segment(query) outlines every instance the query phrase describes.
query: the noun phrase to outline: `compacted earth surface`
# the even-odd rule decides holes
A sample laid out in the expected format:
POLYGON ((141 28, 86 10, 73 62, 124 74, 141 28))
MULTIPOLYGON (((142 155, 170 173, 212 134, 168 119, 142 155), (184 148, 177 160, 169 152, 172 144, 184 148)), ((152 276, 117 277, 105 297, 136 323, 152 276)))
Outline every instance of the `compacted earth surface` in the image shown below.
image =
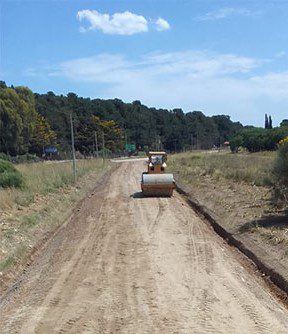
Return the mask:
POLYGON ((272 186, 262 186, 254 184, 251 180, 258 177, 263 178, 266 174, 266 169, 261 170, 260 165, 269 160, 269 167, 274 161, 265 155, 259 156, 253 154, 233 155, 226 152, 217 153, 201 152, 195 153, 175 154, 169 162, 170 169, 174 174, 178 186, 187 193, 192 201, 207 209, 221 226, 251 251, 268 267, 280 274, 288 283, 288 212, 285 208, 285 203, 275 203, 272 186), (233 173, 233 169, 235 169, 234 178, 227 177, 227 173, 233 173), (250 167, 245 166, 249 161, 250 167), (250 181, 244 180, 248 176, 250 181), (238 180, 235 176, 239 176, 238 180))
POLYGON ((10 289, 2 297, 0 304, 0 333, 197 333, 287 333, 288 323, 288 310, 273 294, 262 279, 238 251, 229 246, 191 209, 183 198, 175 192, 172 198, 142 198, 140 191, 141 172, 146 169, 145 161, 120 161, 107 182, 102 182, 91 195, 86 198, 70 220, 64 224, 10 289))

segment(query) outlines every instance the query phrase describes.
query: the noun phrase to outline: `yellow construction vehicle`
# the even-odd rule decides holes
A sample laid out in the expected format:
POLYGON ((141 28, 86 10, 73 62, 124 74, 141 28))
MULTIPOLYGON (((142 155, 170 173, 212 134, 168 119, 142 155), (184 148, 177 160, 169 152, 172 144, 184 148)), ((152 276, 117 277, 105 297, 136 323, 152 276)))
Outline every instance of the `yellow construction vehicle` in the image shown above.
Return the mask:
POLYGON ((173 189, 175 188, 175 182, 173 176, 173 174, 169 173, 165 173, 166 166, 167 156, 166 152, 148 152, 148 171, 143 173, 142 174, 141 186, 142 192, 145 196, 158 196, 171 197, 173 193, 173 189))

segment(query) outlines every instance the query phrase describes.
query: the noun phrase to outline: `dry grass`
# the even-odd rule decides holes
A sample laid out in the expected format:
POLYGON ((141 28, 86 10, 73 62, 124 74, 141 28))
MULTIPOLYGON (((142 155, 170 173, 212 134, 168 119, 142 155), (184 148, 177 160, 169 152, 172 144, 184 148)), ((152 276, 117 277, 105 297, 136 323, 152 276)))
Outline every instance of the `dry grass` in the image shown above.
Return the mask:
POLYGON ((77 161, 77 181, 74 185, 73 179, 71 162, 50 162, 18 165, 17 168, 23 175, 25 179, 25 188, 21 189, 10 189, 0 190, 0 272, 4 272, 12 267, 16 264, 18 266, 29 252, 45 234, 54 229, 68 217, 76 203, 95 187, 95 183, 102 173, 109 168, 109 164, 101 160, 93 159, 77 161))
POLYGON ((226 227, 234 232, 241 229, 248 224, 251 228, 245 233, 254 233, 261 237, 265 243, 266 242, 273 246, 280 246, 286 250, 284 254, 288 255, 288 221, 284 224, 264 224, 258 225, 257 222, 262 217, 269 216, 278 218, 283 216, 285 221, 285 213, 282 212, 283 208, 275 207, 272 186, 274 182, 272 171, 276 155, 276 152, 265 152, 249 154, 232 154, 228 152, 205 152, 188 152, 174 155, 170 157, 168 163, 169 169, 179 177, 182 182, 189 186, 193 195, 202 203, 213 211, 220 217, 221 221, 226 227))
MULTIPOLYGON (((23 189, 17 189, 13 188, 0 190, 0 212, 8 210, 16 206, 27 206, 34 202, 35 198, 40 195, 44 195, 55 192, 60 188, 73 184, 72 166, 72 162, 38 162, 40 163, 21 164, 16 166, 19 171, 24 175, 25 185, 23 189)), ((92 159, 85 160, 81 160, 77 161, 77 176, 80 178, 87 173, 94 170, 94 171, 102 169, 103 165, 102 160, 92 159)))
POLYGON ((271 172, 273 165, 275 153, 273 152, 269 152, 253 154, 233 154, 226 152, 191 152, 174 155, 169 160, 170 169, 179 174, 182 178, 187 179, 194 177, 209 175, 217 179, 226 178, 239 182, 243 181, 249 184, 261 186, 271 186, 273 183, 273 176, 271 172))

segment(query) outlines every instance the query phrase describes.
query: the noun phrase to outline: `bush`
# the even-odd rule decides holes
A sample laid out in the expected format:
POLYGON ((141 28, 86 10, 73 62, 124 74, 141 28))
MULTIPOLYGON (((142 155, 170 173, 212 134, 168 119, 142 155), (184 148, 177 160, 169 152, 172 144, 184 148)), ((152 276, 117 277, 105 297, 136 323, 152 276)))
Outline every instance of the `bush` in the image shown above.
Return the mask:
POLYGON ((34 154, 25 153, 27 154, 22 155, 18 155, 14 157, 11 158, 11 161, 14 163, 26 163, 39 162, 40 160, 41 159, 34 154))
POLYGON ((243 137, 239 134, 235 135, 230 141, 230 148, 233 153, 237 153, 239 150, 242 145, 243 147, 243 137))
POLYGON ((0 159, 3 160, 7 161, 11 161, 11 157, 3 152, 0 152, 0 159))
POLYGON ((281 195, 287 202, 288 198, 288 137, 285 138, 279 142, 279 148, 277 157, 275 163, 274 169, 274 173, 276 177, 277 193, 281 195))
POLYGON ((279 146, 278 155, 275 164, 274 172, 278 178, 278 182, 279 182, 285 186, 288 186, 288 137, 286 137, 286 138, 280 141, 279 146))
POLYGON ((22 187, 24 183, 23 178, 23 177, 20 172, 16 170, 16 169, 11 162, 3 160, 0 160, 0 187, 4 188, 13 187, 18 188, 22 187))
POLYGON ((284 127, 280 127, 272 129, 255 128, 253 127, 243 129, 234 135, 230 140, 230 147, 233 152, 237 152, 241 146, 248 150, 250 152, 257 152, 265 150, 276 150, 278 145, 279 141, 286 137, 288 134, 288 127, 282 126, 284 127))

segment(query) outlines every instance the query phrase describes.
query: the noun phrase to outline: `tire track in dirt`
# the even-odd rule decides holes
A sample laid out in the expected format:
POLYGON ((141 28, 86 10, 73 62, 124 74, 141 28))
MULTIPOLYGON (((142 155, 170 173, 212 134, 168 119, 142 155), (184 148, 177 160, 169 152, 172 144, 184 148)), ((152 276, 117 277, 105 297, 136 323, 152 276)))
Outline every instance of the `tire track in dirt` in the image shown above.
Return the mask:
POLYGON ((172 198, 142 198, 139 193, 140 189, 140 176, 145 167, 142 161, 136 162, 123 162, 110 179, 94 196, 88 199, 74 218, 55 238, 29 269, 17 292, 7 301, 1 305, 1 333, 144 333, 286 333, 288 326, 288 312, 270 292, 260 279, 246 270, 238 259, 238 255, 195 214, 179 194, 175 193, 172 198))

